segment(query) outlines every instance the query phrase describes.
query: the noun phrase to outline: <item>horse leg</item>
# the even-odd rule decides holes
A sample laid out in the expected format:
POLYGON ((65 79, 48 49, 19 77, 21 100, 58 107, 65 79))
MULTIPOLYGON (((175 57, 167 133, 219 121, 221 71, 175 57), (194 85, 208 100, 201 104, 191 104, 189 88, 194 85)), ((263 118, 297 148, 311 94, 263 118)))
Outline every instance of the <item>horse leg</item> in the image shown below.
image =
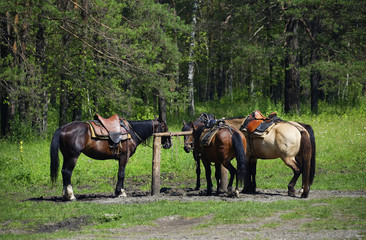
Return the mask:
POLYGON ((76 198, 74 195, 71 183, 71 178, 73 170, 75 167, 77 162, 78 156, 74 157, 64 157, 63 167, 62 168, 63 186, 63 194, 62 194, 64 199, 67 200, 73 201, 77 199, 76 198))
POLYGON ((121 155, 119 161, 118 178, 115 193, 115 197, 127 197, 127 195, 124 188, 125 169, 125 167, 127 163, 127 155, 121 155))
POLYGON ((295 195, 295 188, 294 188, 299 177, 301 173, 300 169, 296 162, 294 157, 288 157, 286 158, 282 158, 282 159, 287 166, 288 166, 293 170, 294 174, 293 178, 291 180, 288 185, 288 194, 289 196, 294 197, 295 195))
POLYGON ((248 173, 245 177, 244 185, 245 185, 242 191, 244 193, 255 193, 256 191, 256 182, 255 177, 256 179, 256 174, 257 158, 251 157, 249 157, 248 169, 248 173))
POLYGON ((213 190, 212 189, 213 186, 211 178, 211 169, 210 162, 208 161, 204 161, 203 159, 203 164, 205 168, 205 172, 207 184, 207 195, 211 195, 213 190))
MULTIPOLYGON (((228 185, 228 189, 229 195, 231 194, 232 190, 232 186, 234 178, 237 174, 235 173, 237 172, 235 168, 231 163, 232 162, 228 162, 223 165, 228 169, 228 170, 230 173, 230 177, 228 185)), ((236 184, 235 196, 239 197, 238 184, 238 180, 236 184)))
POLYGON ((216 194, 218 195, 220 193, 221 179, 221 164, 215 163, 215 176, 217 184, 217 190, 216 194))
POLYGON ((308 164, 308 166, 303 166, 302 169, 302 189, 300 191, 301 194, 301 198, 307 198, 310 190, 310 185, 309 181, 310 177, 310 159, 307 163, 303 163, 303 165, 308 164))
POLYGON ((199 154, 194 151, 193 150, 193 154, 196 164, 196 177, 197 177, 195 190, 199 190, 200 188, 200 176, 201 172, 200 167, 200 158, 199 154))
POLYGON ((249 174, 251 179, 250 183, 250 187, 249 191, 252 193, 255 193, 256 191, 256 174, 257 160, 258 159, 254 158, 250 161, 250 168, 249 170, 250 174, 249 174))

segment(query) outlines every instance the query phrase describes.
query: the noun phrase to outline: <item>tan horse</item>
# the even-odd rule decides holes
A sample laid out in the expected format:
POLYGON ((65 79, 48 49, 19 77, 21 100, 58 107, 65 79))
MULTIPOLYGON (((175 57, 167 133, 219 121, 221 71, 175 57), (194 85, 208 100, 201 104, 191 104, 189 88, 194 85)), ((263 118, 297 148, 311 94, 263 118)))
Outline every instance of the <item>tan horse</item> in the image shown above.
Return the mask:
MULTIPOLYGON (((288 122, 279 120, 262 134, 257 136, 255 133, 249 133, 243 129, 241 129, 246 137, 248 142, 247 157, 249 162, 248 167, 249 174, 245 182, 247 186, 244 189, 245 192, 254 193, 256 190, 256 182, 255 178, 256 172, 257 159, 272 159, 281 158, 285 164, 291 168, 295 174, 288 185, 288 196, 295 196, 295 191, 294 187, 298 178, 302 173, 302 191, 301 198, 307 198, 315 175, 315 142, 314 133, 310 125, 294 122, 288 122)), ((236 128, 240 128, 246 118, 231 118, 229 119, 225 119, 225 123, 236 128)))

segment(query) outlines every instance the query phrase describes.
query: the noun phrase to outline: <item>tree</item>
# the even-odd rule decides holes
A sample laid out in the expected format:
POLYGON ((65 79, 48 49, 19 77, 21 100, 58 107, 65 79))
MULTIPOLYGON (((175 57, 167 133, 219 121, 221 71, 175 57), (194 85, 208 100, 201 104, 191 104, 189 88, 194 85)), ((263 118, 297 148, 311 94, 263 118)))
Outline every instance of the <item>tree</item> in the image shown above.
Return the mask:
POLYGON ((188 71, 188 81, 189 101, 189 105, 188 109, 190 117, 191 116, 193 116, 195 112, 194 101, 194 53, 195 43, 196 27, 197 21, 196 17, 198 6, 198 2, 199 1, 195 0, 194 1, 192 12, 192 30, 190 40, 189 60, 188 71))

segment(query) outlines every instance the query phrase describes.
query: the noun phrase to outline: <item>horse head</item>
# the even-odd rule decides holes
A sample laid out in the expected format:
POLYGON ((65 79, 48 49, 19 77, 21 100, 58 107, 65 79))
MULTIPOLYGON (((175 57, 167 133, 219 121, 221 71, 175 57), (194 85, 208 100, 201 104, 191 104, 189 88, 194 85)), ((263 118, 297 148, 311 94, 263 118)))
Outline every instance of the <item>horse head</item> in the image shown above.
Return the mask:
MULTIPOLYGON (((194 141, 193 134, 188 135, 184 136, 184 149, 186 153, 188 153, 193 149, 194 145, 194 141)), ((184 127, 183 125, 182 131, 193 131, 194 127, 193 123, 192 122, 188 122, 188 123, 183 122, 184 127)))
MULTIPOLYGON (((169 131, 166 122, 159 118, 157 118, 156 120, 155 118, 156 124, 153 125, 154 129, 154 133, 158 133, 167 132, 169 131)), ((171 137, 172 136, 163 136, 161 141, 163 149, 168 149, 172 146, 171 137)))

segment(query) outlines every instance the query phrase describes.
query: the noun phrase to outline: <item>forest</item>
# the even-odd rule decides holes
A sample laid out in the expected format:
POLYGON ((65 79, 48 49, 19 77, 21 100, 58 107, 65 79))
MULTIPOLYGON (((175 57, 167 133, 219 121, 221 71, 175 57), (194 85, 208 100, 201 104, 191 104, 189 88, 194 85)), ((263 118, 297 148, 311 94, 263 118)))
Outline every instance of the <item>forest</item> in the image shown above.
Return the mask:
POLYGON ((49 130, 73 121, 91 119, 96 112, 107 117, 115 113, 127 119, 148 119, 157 114, 164 119, 179 119, 183 116, 195 116, 199 113, 195 106, 207 103, 221 103, 228 107, 236 103, 266 101, 281 107, 284 113, 299 115, 307 111, 314 115, 322 112, 321 103, 337 106, 342 110, 346 106, 356 107, 365 102, 366 84, 366 1, 352 0, 296 0, 288 1, 266 0, 114 0, 0 0, 0 98, 1 138, 27 134, 46 136, 49 130))

